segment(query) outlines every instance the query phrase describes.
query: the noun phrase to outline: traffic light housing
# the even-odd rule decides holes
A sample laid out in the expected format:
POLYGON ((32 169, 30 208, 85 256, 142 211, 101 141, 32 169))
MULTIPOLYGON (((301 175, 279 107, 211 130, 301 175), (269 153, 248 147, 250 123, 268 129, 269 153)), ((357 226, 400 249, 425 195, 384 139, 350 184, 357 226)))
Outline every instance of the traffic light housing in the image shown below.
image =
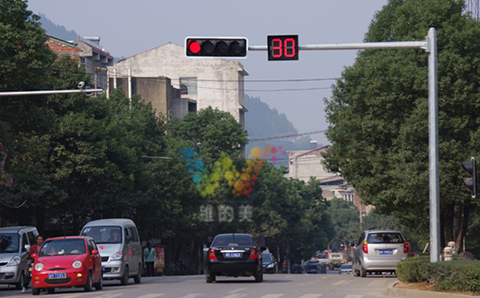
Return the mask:
POLYGON ((192 37, 187 37, 185 44, 185 53, 187 57, 210 57, 241 58, 247 56, 248 46, 248 42, 246 38, 214 38, 192 37))
POLYGON ((472 198, 475 198, 477 194, 477 188, 476 167, 476 161, 474 157, 471 157, 471 161, 469 162, 462 162, 462 165, 465 170, 470 176, 470 177, 463 178, 463 182, 466 186, 471 192, 472 196, 472 198))

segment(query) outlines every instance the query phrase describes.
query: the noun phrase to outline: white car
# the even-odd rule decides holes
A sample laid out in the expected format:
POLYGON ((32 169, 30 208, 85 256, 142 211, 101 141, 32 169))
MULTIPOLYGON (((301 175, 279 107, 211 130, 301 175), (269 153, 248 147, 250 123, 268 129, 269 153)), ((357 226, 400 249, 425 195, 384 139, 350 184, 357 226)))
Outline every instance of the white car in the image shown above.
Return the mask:
POLYGON ((352 272, 352 265, 350 264, 342 264, 340 267, 339 274, 351 274, 352 272))
POLYGON ((408 244, 400 231, 388 230, 368 230, 363 232, 355 246, 354 257, 352 270, 353 276, 358 276, 365 277, 367 273, 374 273, 381 274, 385 272, 395 273, 397 263, 402 260, 406 259, 408 256, 408 244))

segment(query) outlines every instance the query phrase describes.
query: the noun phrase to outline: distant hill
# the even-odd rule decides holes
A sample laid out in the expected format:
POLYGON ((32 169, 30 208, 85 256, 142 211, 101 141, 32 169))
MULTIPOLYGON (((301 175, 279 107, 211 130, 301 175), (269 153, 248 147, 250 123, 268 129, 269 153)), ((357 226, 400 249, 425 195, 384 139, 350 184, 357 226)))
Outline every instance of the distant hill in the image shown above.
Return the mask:
POLYGON ((76 32, 72 30, 68 31, 64 26, 57 25, 52 22, 43 14, 39 13, 40 19, 41 27, 46 30, 46 34, 62 39, 66 41, 75 41, 76 43, 77 38, 77 34, 76 32))
MULTIPOLYGON (((247 158, 250 153, 251 149, 255 147, 266 148, 268 143, 272 147, 281 147, 280 151, 303 150, 313 149, 310 143, 311 138, 307 136, 298 136, 298 132, 293 125, 287 118, 285 114, 279 114, 276 109, 271 109, 267 104, 263 102, 257 97, 251 97, 245 94, 245 105, 248 110, 245 117, 246 127, 248 134, 249 142, 246 147, 246 152, 247 158), (286 138, 277 138, 275 137, 290 136, 286 138)), ((275 155, 277 160, 273 162, 277 167, 284 166, 288 167, 288 151, 284 156, 281 151, 275 155)))

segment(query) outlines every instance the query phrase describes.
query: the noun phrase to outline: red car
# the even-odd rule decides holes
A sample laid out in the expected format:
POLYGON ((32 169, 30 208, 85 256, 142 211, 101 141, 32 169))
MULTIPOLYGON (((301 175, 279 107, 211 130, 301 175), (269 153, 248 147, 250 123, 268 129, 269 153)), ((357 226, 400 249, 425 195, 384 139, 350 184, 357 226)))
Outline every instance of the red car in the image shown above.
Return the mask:
POLYGON ((41 289, 46 289, 50 293, 54 292, 55 288, 70 287, 83 287, 86 292, 91 291, 93 286, 98 290, 102 290, 103 284, 101 258, 93 238, 86 236, 68 236, 47 239, 43 244, 38 254, 31 254, 35 260, 32 275, 32 295, 38 295, 41 289))

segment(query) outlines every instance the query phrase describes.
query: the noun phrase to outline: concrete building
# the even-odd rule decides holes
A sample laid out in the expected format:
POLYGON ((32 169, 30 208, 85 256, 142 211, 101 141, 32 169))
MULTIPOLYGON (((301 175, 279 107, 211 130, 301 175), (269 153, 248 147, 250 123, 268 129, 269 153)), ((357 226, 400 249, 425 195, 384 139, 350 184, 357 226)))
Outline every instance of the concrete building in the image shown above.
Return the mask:
POLYGON ((113 57, 99 45, 100 39, 99 37, 84 37, 78 36, 76 42, 72 41, 67 41, 48 35, 47 46, 59 56, 68 55, 77 58, 80 65, 85 65, 86 72, 91 75, 91 88, 100 88, 106 90, 107 88, 107 66, 113 65, 113 57))
POLYGON ((181 120, 188 112, 196 112, 197 108, 196 101, 188 98, 181 98, 181 94, 180 90, 172 87, 171 80, 165 77, 156 77, 152 78, 144 77, 136 78, 138 77, 122 78, 118 77, 109 79, 109 84, 108 95, 112 92, 114 88, 121 88, 129 98, 136 94, 140 95, 145 102, 150 102, 155 110, 156 110, 157 116, 164 116, 166 122, 169 122, 172 117, 176 117, 181 120))
POLYGON ((289 170, 285 177, 293 179, 298 179, 307 182, 313 177, 321 182, 322 195, 325 199, 330 200, 334 198, 341 198, 347 201, 351 201, 359 210, 362 209, 362 214, 365 215, 369 213, 373 206, 366 206, 362 204, 357 192, 342 176, 337 173, 331 173, 326 170, 323 165, 323 158, 322 153, 324 153, 332 146, 328 145, 324 146, 308 150, 289 151, 289 170))
MULTIPOLYGON (((186 58, 183 46, 169 43, 152 49, 121 60, 112 66, 108 66, 108 72, 109 84, 117 84, 120 77, 123 81, 122 86, 128 97, 133 93, 133 79, 164 77, 170 79, 173 88, 180 90, 180 98, 185 100, 188 104, 180 104, 184 107, 192 106, 196 102, 196 109, 200 110, 210 106, 230 113, 245 129, 245 114, 247 110, 244 106, 244 77, 248 75, 243 66, 237 61, 233 61, 217 58, 186 58)), ((107 91, 117 87, 110 85, 107 91)), ((172 113, 176 112, 172 108, 172 113)))

